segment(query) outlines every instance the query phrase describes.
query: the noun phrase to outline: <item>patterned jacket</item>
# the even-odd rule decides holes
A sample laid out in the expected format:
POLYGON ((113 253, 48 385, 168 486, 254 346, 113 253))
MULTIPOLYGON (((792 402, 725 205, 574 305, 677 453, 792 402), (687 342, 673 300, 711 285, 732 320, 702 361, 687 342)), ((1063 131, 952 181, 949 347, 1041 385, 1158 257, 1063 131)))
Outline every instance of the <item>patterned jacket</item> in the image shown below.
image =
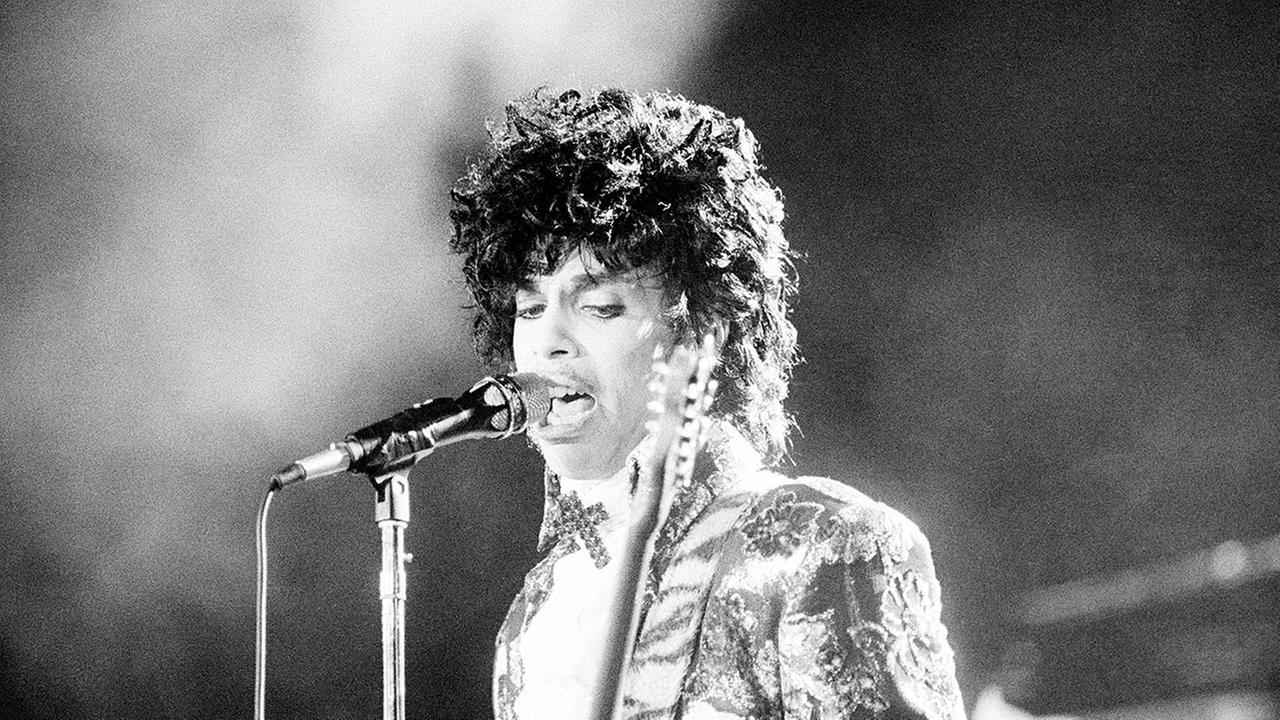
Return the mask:
MULTIPOLYGON (((623 686, 626 716, 633 719, 916 718, 963 720, 964 714, 945 628, 940 619, 940 596, 927 541, 915 525, 895 511, 846 486, 824 478, 789 479, 761 468, 758 455, 731 429, 711 445, 712 467, 676 500, 658 539, 633 659, 623 686)), ((549 485, 543 546, 553 551, 530 572, 498 635, 494 685, 495 716, 500 720, 514 718, 514 701, 520 690, 519 639, 547 590, 548 562, 579 547, 574 537, 553 535, 555 479, 549 485)))

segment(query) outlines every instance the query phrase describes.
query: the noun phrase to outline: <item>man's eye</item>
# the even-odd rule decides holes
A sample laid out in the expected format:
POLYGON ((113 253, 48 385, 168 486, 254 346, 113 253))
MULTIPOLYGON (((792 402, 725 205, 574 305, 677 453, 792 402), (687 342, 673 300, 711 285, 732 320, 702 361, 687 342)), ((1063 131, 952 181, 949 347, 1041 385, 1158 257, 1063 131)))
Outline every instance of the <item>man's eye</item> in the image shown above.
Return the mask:
POLYGON ((596 317, 604 319, 616 318, 624 314, 625 308, 623 305, 615 304, 602 304, 600 305, 590 305, 583 307, 587 312, 596 317))
POLYGON ((540 317, 544 310, 545 306, 540 304, 533 304, 522 307, 518 307, 516 311, 516 317, 520 319, 534 319, 540 317))

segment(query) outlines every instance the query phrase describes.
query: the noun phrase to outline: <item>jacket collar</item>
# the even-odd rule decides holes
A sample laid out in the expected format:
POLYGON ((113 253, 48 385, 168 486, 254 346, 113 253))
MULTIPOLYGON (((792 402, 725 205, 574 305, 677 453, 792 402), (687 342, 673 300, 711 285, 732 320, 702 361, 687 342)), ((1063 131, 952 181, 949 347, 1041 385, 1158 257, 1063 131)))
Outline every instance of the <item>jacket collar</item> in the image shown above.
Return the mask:
MULTIPOLYGON (((698 455, 692 483, 676 492, 666 521, 658 534, 653 565, 654 576, 660 575, 675 545, 684 535, 689 527, 723 489, 737 479, 763 468, 761 457, 736 428, 722 420, 714 420, 708 434, 708 440, 698 455)), ((558 476, 547 467, 544 471, 544 499, 543 518, 539 534, 538 551, 545 552, 561 541, 577 542, 573 537, 566 538, 557 530, 565 525, 557 521, 562 512, 561 503, 565 501, 558 476)), ((639 448, 629 456, 630 492, 634 494, 640 469, 639 448)))

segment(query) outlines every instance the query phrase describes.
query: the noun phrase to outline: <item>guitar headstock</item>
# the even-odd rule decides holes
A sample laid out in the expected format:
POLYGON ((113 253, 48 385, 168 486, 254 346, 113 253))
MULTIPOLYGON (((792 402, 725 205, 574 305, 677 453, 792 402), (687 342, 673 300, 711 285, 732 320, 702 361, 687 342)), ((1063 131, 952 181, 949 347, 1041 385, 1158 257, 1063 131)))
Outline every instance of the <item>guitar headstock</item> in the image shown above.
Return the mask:
POLYGON ((649 386, 652 396, 648 406, 654 414, 647 426, 653 449, 654 472, 658 470, 656 463, 661 462, 666 486, 682 487, 690 481, 697 452, 705 438, 709 425, 706 414, 714 397, 716 383, 711 376, 717 361, 713 337, 708 334, 697 347, 677 346, 664 358, 659 355, 661 348, 655 354, 654 377, 649 386))

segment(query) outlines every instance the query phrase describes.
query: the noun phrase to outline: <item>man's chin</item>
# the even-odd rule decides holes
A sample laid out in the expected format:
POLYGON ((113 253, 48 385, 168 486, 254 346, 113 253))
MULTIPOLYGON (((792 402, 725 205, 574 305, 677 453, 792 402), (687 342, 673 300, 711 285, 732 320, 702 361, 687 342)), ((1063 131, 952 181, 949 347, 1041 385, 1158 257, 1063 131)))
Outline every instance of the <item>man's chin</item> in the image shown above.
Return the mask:
POLYGON ((535 438, 536 444, 551 471, 562 477, 580 480, 591 480, 607 478, 615 474, 626 465, 626 458, 606 458, 597 444, 578 442, 571 442, 564 438, 535 438))

